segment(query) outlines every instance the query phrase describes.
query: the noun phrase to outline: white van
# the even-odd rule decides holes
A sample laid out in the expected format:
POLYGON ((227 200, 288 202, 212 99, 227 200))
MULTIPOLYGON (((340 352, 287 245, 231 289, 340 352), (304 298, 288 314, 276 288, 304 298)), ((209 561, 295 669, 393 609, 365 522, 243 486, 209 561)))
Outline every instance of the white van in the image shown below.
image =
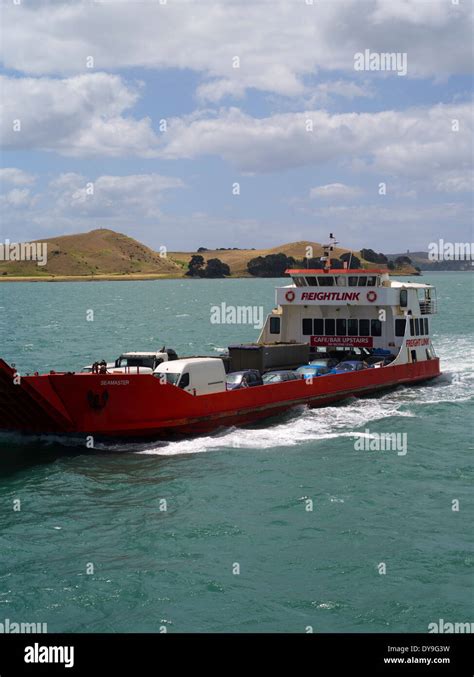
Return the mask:
POLYGON ((226 375, 223 361, 219 358, 191 358, 187 359, 180 359, 162 363, 154 371, 154 376, 179 387, 193 395, 201 395, 226 391, 226 375))

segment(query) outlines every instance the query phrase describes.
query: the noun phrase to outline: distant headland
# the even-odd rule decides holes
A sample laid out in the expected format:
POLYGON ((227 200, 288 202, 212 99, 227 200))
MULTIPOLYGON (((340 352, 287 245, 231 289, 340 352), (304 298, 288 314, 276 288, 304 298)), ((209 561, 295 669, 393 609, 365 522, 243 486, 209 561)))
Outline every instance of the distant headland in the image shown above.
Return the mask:
MULTIPOLYGON (((55 237, 22 245, 22 249, 13 243, 3 244, 0 259, 0 281, 71 281, 94 280, 137 280, 182 278, 263 277, 281 277, 287 267, 320 267, 320 258, 323 254, 323 248, 320 243, 305 241, 294 242, 267 249, 253 249, 221 248, 212 250, 203 246, 194 252, 169 252, 165 250, 156 251, 128 236, 109 229, 101 228, 84 233, 55 237), (47 245, 47 255, 41 262, 34 258, 35 249, 47 245)), ((423 263, 430 263, 427 254, 418 252, 415 259, 406 254, 392 255, 378 254, 369 248, 356 251, 335 247, 332 265, 336 268, 386 268, 388 272, 398 275, 419 275, 423 263)))

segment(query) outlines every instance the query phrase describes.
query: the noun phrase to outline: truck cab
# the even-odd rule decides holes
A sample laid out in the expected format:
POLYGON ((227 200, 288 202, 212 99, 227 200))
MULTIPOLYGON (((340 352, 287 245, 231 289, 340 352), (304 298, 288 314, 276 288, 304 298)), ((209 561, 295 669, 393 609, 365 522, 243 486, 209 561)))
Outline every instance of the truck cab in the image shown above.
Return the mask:
MULTIPOLYGON (((139 351, 122 353, 115 361, 106 363, 106 373, 130 373, 151 374, 161 363, 178 359, 177 353, 172 349, 163 347, 160 351, 139 351)), ((88 365, 82 369, 82 372, 88 373, 93 371, 93 365, 88 365)))
POLYGON ((115 362, 115 369, 133 371, 136 369, 141 373, 152 373, 161 363, 177 359, 177 353, 172 349, 164 349, 160 351, 128 352, 121 355, 115 362))

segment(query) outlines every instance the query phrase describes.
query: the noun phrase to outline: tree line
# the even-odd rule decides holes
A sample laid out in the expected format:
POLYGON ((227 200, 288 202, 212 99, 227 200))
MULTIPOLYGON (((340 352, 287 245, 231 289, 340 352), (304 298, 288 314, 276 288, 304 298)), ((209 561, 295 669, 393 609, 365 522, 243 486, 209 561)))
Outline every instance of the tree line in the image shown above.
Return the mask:
MULTIPOLYGON (((290 268, 296 268, 323 269, 324 261, 317 257, 299 260, 281 253, 258 256, 250 260, 247 265, 247 269, 250 275, 257 277, 285 277, 285 271, 290 268)), ((231 275, 229 266, 217 258, 210 259, 206 262, 203 256, 199 254, 194 254, 188 264, 187 276, 203 278, 222 278, 231 275)), ((403 266, 413 264, 408 256, 399 256, 393 261, 383 254, 378 254, 370 249, 361 249, 361 257, 369 262, 383 264, 390 270, 394 270, 403 266)), ((361 259, 355 255, 347 252, 342 254, 339 258, 331 258, 331 269, 344 269, 345 263, 348 269, 361 269, 361 259)))

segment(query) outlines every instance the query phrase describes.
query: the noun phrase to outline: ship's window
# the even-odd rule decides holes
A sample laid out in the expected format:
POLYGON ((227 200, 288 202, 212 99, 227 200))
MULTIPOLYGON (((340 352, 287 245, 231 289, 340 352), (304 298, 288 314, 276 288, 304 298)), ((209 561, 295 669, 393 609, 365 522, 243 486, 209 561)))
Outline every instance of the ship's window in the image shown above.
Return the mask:
POLYGON ((121 358, 118 366, 123 367, 127 366, 128 367, 141 367, 154 368, 154 358, 146 358, 139 357, 135 358, 121 358))
POLYGON ((304 277, 294 277, 293 279, 296 286, 299 287, 306 286, 306 282, 304 277))
POLYGON ((330 336, 336 335, 335 334, 335 320, 333 319, 326 319, 325 322, 325 335, 330 336))
POLYGON ((326 286, 324 287, 330 286, 334 286, 334 278, 331 276, 328 276, 324 277, 318 277, 318 280, 319 286, 326 286))
POLYGON ((417 355, 416 350, 411 350, 411 354, 412 362, 415 363, 417 362, 417 355))
POLYGON ((376 286, 376 280, 377 280, 376 276, 369 276, 367 279, 367 286, 376 286))
POLYGON ((428 318, 424 318, 425 331, 425 335, 429 335, 429 322, 428 318))
POLYGON ((407 290, 405 289, 401 289, 400 292, 400 307, 406 307, 407 305, 407 290))
POLYGON ((415 335, 418 336, 419 336, 420 333, 419 328, 419 319, 417 318, 415 318, 415 335))
POLYGON ((362 336, 370 336, 370 321, 365 319, 361 319, 359 322, 359 335, 362 336))
POLYGON ((317 286, 317 281, 316 277, 307 277, 306 280, 308 286, 317 286))
POLYGON ((270 317, 270 334, 280 334, 280 317, 270 317))
POLYGON ((346 336, 347 331, 346 326, 346 319, 337 319, 336 324, 336 334, 339 336, 346 336))
POLYGON ((323 335, 324 333, 324 320, 321 318, 317 318, 319 319, 314 319, 314 334, 317 335, 323 335))
POLYGON ((312 330, 313 322, 311 318, 304 318, 302 321, 302 331, 303 335, 312 335, 312 330))
POLYGON ((371 322, 371 335, 376 337, 382 335, 382 324, 380 320, 376 319, 372 319, 371 322))
POLYGON ((420 318, 419 321, 419 331, 420 335, 424 335, 424 322, 423 318, 420 318))
POLYGON ((358 334, 358 320, 356 319, 349 319, 348 322, 348 335, 351 336, 357 336, 358 334))
POLYGON ((430 350, 428 349, 426 349, 426 356, 427 360, 431 360, 432 359, 430 350))
POLYGON ((339 286, 346 286, 347 282, 347 278, 345 276, 339 275, 341 276, 336 277, 336 284, 339 286))
POLYGON ((183 373, 180 378, 179 383, 179 388, 185 388, 189 386, 190 382, 190 377, 189 373, 183 373))
POLYGON ((353 287, 359 286, 358 285, 358 277, 354 276, 350 276, 348 279, 348 286, 353 287))
POLYGON ((410 334, 412 337, 415 336, 414 320, 412 317, 410 320, 410 334))
POLYGON ((396 319, 395 322, 395 335, 398 337, 403 337, 405 334, 406 324, 406 320, 404 319, 396 319))
POLYGON ((361 286, 367 286, 367 278, 366 276, 362 276, 360 277, 359 278, 358 285, 361 286))

